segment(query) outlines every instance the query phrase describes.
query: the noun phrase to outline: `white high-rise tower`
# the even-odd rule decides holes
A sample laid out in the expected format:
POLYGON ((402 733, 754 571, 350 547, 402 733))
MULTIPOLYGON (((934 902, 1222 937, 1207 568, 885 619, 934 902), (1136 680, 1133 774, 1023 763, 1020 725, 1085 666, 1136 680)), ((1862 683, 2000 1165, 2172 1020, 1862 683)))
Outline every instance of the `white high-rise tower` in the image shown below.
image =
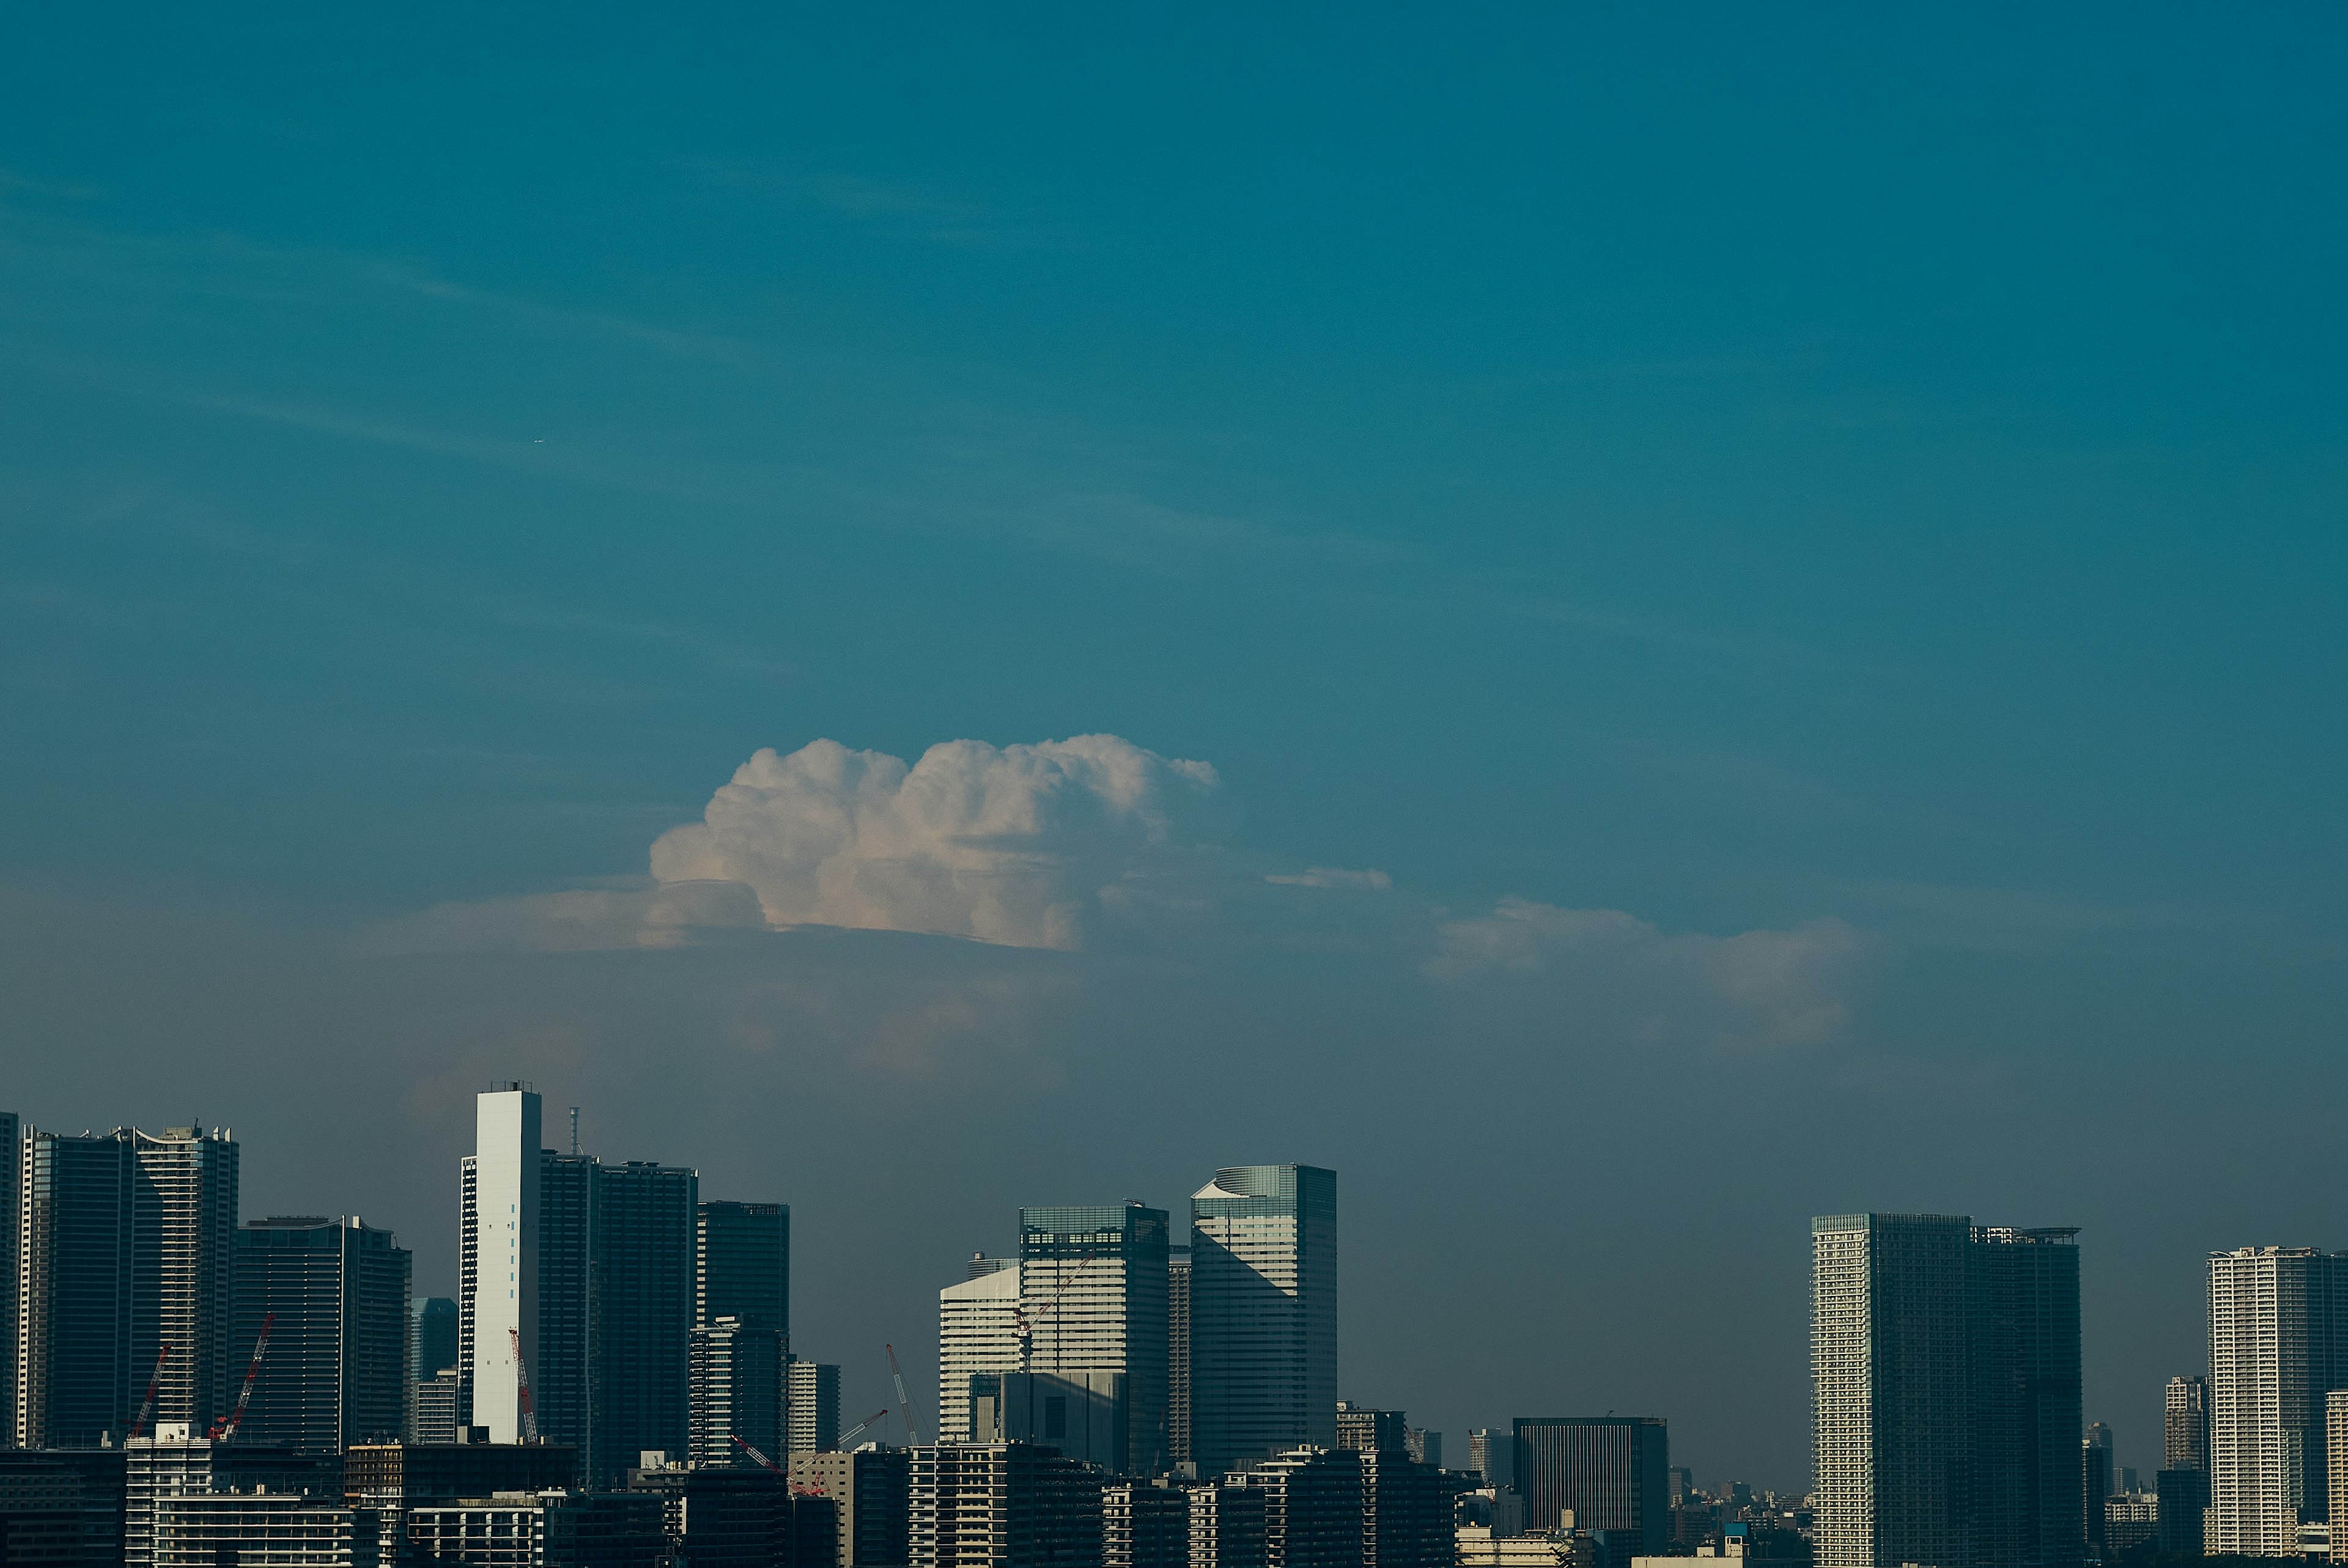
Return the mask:
POLYGON ((1020 1371, 1021 1272, 1016 1263, 1008 1263, 940 1291, 938 1441, 970 1441, 970 1378, 973 1374, 1020 1371))
POLYGON ((519 1372, 513 1354, 517 1333, 525 1363, 536 1356, 538 1334, 538 1231, 541 1166, 541 1096, 518 1082, 509 1082, 478 1095, 476 1153, 463 1163, 463 1214, 460 1246, 459 1348, 465 1424, 485 1427, 491 1442, 513 1443, 521 1434, 519 1372))

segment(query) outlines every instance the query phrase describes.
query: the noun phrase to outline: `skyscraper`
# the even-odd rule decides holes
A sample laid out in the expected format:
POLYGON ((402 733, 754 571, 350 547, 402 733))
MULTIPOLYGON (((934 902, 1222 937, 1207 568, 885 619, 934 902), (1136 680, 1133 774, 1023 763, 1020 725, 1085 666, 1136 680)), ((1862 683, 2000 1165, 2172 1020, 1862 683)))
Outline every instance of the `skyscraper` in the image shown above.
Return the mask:
POLYGON ((599 1296, 595 1275, 599 1162, 591 1156, 544 1151, 541 1157, 537 1243, 537 1344, 529 1364, 540 1435, 542 1441, 572 1445, 578 1450, 583 1476, 592 1474, 589 1449, 594 1399, 595 1311, 599 1296))
POLYGON ((1020 1212, 1020 1292, 1025 1327, 1022 1370, 1044 1373, 1123 1373, 1125 1378, 1127 1438, 1114 1469, 1150 1476, 1167 1469, 1169 1217, 1166 1212, 1130 1203, 1121 1205, 1024 1207, 1020 1212))
POLYGON ((1021 1369, 1021 1275, 1015 1266, 978 1274, 940 1291, 938 1441, 948 1442, 970 1441, 970 1378, 976 1374, 999 1374, 1021 1369))
MULTIPOLYGON (((15 1322, 19 1303, 19 1278, 16 1266, 19 1244, 19 1209, 23 1188, 19 1118, 15 1112, 0 1112, 0 1355, 13 1358, 16 1347, 15 1322)), ((0 1448, 14 1444, 16 1432, 15 1411, 16 1382, 15 1376, 0 1372, 0 1448)))
POLYGON ((1190 1252, 1187 1245, 1169 1247, 1169 1340, 1168 1452, 1169 1463, 1178 1467, 1192 1460, 1191 1429, 1189 1326, 1190 1315, 1190 1252))
POLYGON ((2070 1503, 2078 1485, 2076 1450, 2082 1411, 2078 1255, 2075 1227, 2022 1229, 1975 1226, 1968 1251, 1966 1307, 1972 1449, 1967 1468, 1972 1560, 1982 1568, 2077 1568, 2083 1538, 2078 1510, 2070 1503))
POLYGON ((695 1266, 695 1323, 705 1326, 730 1315, 750 1324, 772 1328, 781 1335, 784 1352, 789 1351, 789 1209, 781 1204, 706 1200, 698 1204, 695 1266))
POLYGON ((697 1173, 691 1169, 633 1161, 599 1168, 593 1244, 597 1293, 593 1320, 594 1406, 588 1471, 591 1485, 613 1484, 643 1450, 686 1451, 690 1421, 690 1341, 694 1323, 697 1173))
POLYGON ((1190 1396, 1193 1455, 1201 1475, 1218 1474, 1303 1444, 1332 1448, 1335 1441, 1336 1361, 1336 1175, 1332 1170, 1292 1164, 1225 1168, 1191 1202, 1190 1396))
POLYGON ((422 1437, 424 1402, 431 1404, 430 1430, 437 1434, 453 1433, 456 1414, 455 1389, 461 1378, 451 1378, 444 1386, 440 1374, 458 1368, 458 1307, 454 1297, 410 1297, 406 1358, 407 1372, 406 1432, 408 1441, 453 1440, 453 1436, 422 1437), (428 1383, 432 1391, 423 1392, 428 1383))
POLYGON ((830 1451, 838 1448, 840 1431, 840 1368, 838 1365, 819 1363, 794 1358, 788 1366, 787 1447, 791 1453, 830 1451))
POLYGON ((1669 1538, 1669 1461, 1667 1423, 1653 1417, 1600 1417, 1592 1418, 1518 1418, 1514 1423, 1514 1470, 1526 1501, 1529 1528, 1556 1530, 1563 1510, 1573 1510, 1576 1529, 1610 1532, 1610 1542, 1628 1540, 1628 1556, 1658 1553, 1669 1538))
POLYGON ((477 1096, 476 1153, 463 1163, 459 1258, 460 1424, 485 1426, 491 1442, 516 1443, 522 1434, 517 1347, 529 1372, 540 1373, 538 1296, 541 1105, 539 1094, 514 1081, 477 1096))
POLYGON ((2348 1385, 2348 1254, 2267 1246, 2209 1255, 2209 1529, 2205 1547, 2210 1554, 2295 1555, 2301 1519, 2322 1517, 2329 1511, 2324 1395, 2348 1385))
POLYGON ((2088 1551, 2099 1559, 2106 1554, 2106 1502, 2114 1491, 2113 1446, 2109 1428, 2098 1421, 2088 1427, 2081 1445, 2084 1538, 2088 1551))
POLYGON ((1814 1220, 1813 1362, 1818 1480, 1816 1512, 1818 1568, 1883 1568, 1902 1563, 2008 1568, 2070 1568, 2083 1546, 2085 1498, 2080 1471, 2077 1256, 2073 1228, 1973 1227, 1965 1216, 1853 1214, 1814 1220))
POLYGON ((201 1430, 226 1409, 230 1357, 230 1286, 238 1198, 238 1146, 222 1132, 190 1127, 169 1129, 159 1138, 132 1129, 75 1136, 25 1130, 18 1148, 15 1398, 17 1443, 26 1447, 95 1445, 108 1432, 120 1438, 136 1420, 149 1379, 156 1381, 156 1405, 149 1421, 187 1422, 201 1430))
POLYGON ((693 1466, 709 1468, 742 1467, 755 1463, 736 1442, 736 1438, 779 1463, 786 1453, 787 1359, 778 1330, 761 1322, 747 1322, 729 1315, 692 1330, 690 1351, 691 1421, 688 1458, 693 1466))
POLYGON ((271 1321, 271 1337, 239 1437, 243 1440, 284 1446, 300 1452, 335 1454, 355 1442, 394 1440, 402 1430, 407 1399, 407 1337, 411 1257, 389 1231, 367 1227, 355 1218, 276 1216, 251 1222, 240 1232, 234 1286, 235 1343, 240 1358, 251 1358, 263 1321, 271 1321))
POLYGON ((1514 1487, 1513 1435, 1490 1429, 1471 1429, 1468 1437, 1468 1468, 1480 1475, 1488 1487, 1514 1487))
POLYGON ((2209 1465, 2209 1421, 2208 1378, 2200 1377, 2178 1377, 2170 1379, 2165 1391, 2164 1469, 2207 1471, 2209 1465))

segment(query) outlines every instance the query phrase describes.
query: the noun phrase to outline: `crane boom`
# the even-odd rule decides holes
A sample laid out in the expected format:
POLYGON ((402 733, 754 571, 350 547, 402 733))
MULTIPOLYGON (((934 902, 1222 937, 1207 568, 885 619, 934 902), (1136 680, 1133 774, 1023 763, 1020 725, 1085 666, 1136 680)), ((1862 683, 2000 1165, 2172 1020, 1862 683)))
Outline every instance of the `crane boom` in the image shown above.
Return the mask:
POLYGON ((883 1344, 900 1401, 900 1409, 905 1424, 909 1446, 919 1446, 909 1397, 899 1362, 891 1344, 883 1344))
POLYGON ((839 1437, 836 1440, 839 1449, 844 1452, 850 1441, 886 1416, 888 1409, 884 1407, 839 1437))
POLYGON ((128 1435, 134 1440, 143 1434, 155 1408, 160 1375, 169 1358, 171 1347, 165 1342, 159 1352, 137 1420, 128 1435))
POLYGON ((730 1440, 747 1455, 762 1467, 778 1474, 784 1473, 783 1469, 757 1448, 750 1444, 737 1433, 733 1433, 730 1440))
POLYGON ((519 1441, 528 1444, 536 1444, 539 1440, 534 1411, 534 1403, 528 1379, 526 1363, 520 1341, 518 1327, 510 1327, 509 1331, 513 1359, 516 1368, 520 1421, 519 1441))
POLYGON ((232 1412, 224 1422, 216 1419, 209 1436, 216 1440, 233 1440, 241 1426, 252 1397, 273 1326, 275 1315, 273 1311, 265 1315, 257 1337, 254 1351, 232 1412))

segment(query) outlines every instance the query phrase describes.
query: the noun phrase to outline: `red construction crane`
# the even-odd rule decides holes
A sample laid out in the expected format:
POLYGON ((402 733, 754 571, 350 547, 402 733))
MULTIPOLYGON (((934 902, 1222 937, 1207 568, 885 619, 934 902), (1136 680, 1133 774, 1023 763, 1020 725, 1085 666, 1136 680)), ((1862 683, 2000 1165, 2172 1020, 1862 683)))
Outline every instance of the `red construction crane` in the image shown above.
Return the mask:
POLYGON ((730 1434, 732 1442, 742 1450, 744 1453, 764 1468, 778 1474, 785 1473, 782 1466, 778 1465, 759 1450, 747 1441, 737 1433, 730 1434))
POLYGON ((249 1406, 273 1326, 275 1314, 272 1312, 265 1315, 257 1337, 254 1351, 232 1412, 224 1420, 216 1419, 207 1436, 213 1440, 233 1440, 249 1406))
POLYGON ((520 1340, 518 1327, 510 1327, 509 1331, 513 1359, 517 1374, 517 1389, 520 1412, 519 1441, 528 1444, 536 1444, 540 1441, 534 1412, 534 1403, 528 1380, 526 1364, 520 1340))
MULTIPOLYGON (((909 1446, 918 1446, 908 1392, 892 1344, 883 1344, 900 1401, 900 1409, 904 1420, 909 1446)), ((862 1427, 854 1430, 860 1432, 862 1427)))
POLYGON ((886 1416, 888 1409, 884 1407, 836 1439, 837 1447, 844 1452, 850 1441, 886 1416))
POLYGON ((143 1434, 155 1408, 160 1378, 170 1351, 170 1346, 167 1343, 160 1347, 138 1418, 128 1436, 134 1440, 143 1434))

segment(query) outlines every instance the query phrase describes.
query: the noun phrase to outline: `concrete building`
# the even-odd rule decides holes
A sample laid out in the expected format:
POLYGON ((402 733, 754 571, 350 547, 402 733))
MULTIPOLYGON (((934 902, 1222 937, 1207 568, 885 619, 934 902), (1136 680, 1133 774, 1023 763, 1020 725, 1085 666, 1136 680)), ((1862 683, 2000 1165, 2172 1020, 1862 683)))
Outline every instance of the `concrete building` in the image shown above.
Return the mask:
POLYGON ((1233 1474, 1231 1480, 1262 1492, 1266 1561, 1273 1568, 1361 1568, 1369 1515, 1364 1491, 1364 1453, 1305 1447, 1261 1460, 1233 1474))
POLYGON ((1168 1301, 1169 1334, 1168 1455, 1170 1465, 1179 1469, 1192 1462, 1190 1378, 1190 1251, 1187 1245, 1169 1246, 1168 1301))
POLYGON ((1438 1469, 1415 1460, 1404 1453, 1366 1450, 1361 1456, 1363 1526, 1361 1558, 1363 1568, 1448 1568, 1453 1547, 1452 1490, 1438 1469))
POLYGON ((786 1356, 789 1355, 789 1208, 782 1204, 705 1200, 697 1205, 695 1255, 695 1324, 705 1327, 726 1317, 778 1332, 786 1356))
POLYGON ((2104 1520, 2103 1539, 2107 1554, 2124 1554, 2154 1541, 2158 1533, 2158 1507, 2157 1494, 2122 1490, 2105 1498, 2103 1508, 2104 1520))
POLYGON ((1457 1494, 1452 1498, 1452 1522, 1455 1529, 1473 1527, 1486 1531, 1492 1538, 1509 1538, 1525 1533, 1526 1513, 1523 1501, 1512 1489, 1503 1486, 1488 1486, 1457 1494))
POLYGON ((2328 1390, 2325 1397, 2328 1496, 2328 1522, 2339 1525, 2327 1541, 2329 1560, 2336 1563, 2348 1562, 2348 1390, 2328 1390))
POLYGON ((522 1437, 517 1352, 541 1386, 547 1381, 539 1343, 539 1237, 541 1164, 541 1096, 516 1081, 477 1096, 476 1153, 462 1162, 459 1279, 460 1424, 484 1426, 492 1443, 512 1444, 522 1437))
POLYGON ((1535 1532, 1556 1529, 1570 1510, 1574 1526, 1586 1532, 1604 1531, 1630 1554, 1661 1552, 1669 1539, 1668 1434, 1665 1421, 1653 1417, 1519 1418, 1513 1422, 1514 1471, 1526 1506, 1528 1527, 1535 1532))
POLYGON ((297 1568, 380 1568, 396 1558, 382 1550, 379 1518, 371 1511, 346 1506, 340 1497, 262 1491, 174 1496, 161 1500, 155 1510, 151 1561, 156 1568, 215 1568, 221 1563, 263 1563, 297 1568))
POLYGON ((152 1563, 157 1512, 162 1501, 180 1497, 256 1491, 293 1493, 332 1490, 335 1462, 326 1456, 297 1453, 289 1447, 211 1440, 191 1435, 187 1422, 160 1422, 153 1436, 130 1439, 124 1445, 123 1563, 143 1568, 152 1563))
POLYGON ((460 1380, 457 1368, 451 1368, 432 1378, 411 1383, 407 1427, 403 1440, 421 1444, 448 1444, 458 1440, 458 1416, 460 1380))
POLYGON ((2301 1520, 2322 1518, 2329 1507, 2324 1395, 2348 1384, 2348 1255, 2302 1248, 2251 1247, 2211 1254, 2209 1261, 2210 1364, 2209 1393, 2210 1487, 2206 1547, 2209 1553, 2269 1556, 2297 1554, 2301 1520))
POLYGON ((28 1450, 0 1448, 0 1532, 5 1532, 5 1561, 13 1568, 28 1563, 85 1568, 122 1563, 126 1459, 122 1449, 28 1450))
POLYGON ((482 1568, 656 1568, 665 1550, 663 1499, 649 1491, 513 1493, 414 1509, 408 1518, 409 1545, 427 1562, 479 1565, 482 1568))
POLYGON ((1048 1445, 1067 1457, 1119 1475, 1127 1472, 1126 1457, 1129 1437, 1128 1378, 1123 1372, 976 1374, 972 1378, 971 1441, 993 1444, 1024 1442, 1048 1445))
POLYGON ((17 1143, 15 1378, 15 1441, 26 1448, 89 1446, 121 1439, 137 1421, 149 1378, 157 1387, 153 1419, 207 1427, 226 1410, 230 1388, 231 1284, 238 1202, 238 1146, 225 1132, 188 1126, 152 1135, 132 1129, 75 1136, 25 1130, 17 1143))
POLYGON ((1372 1409, 1340 1399, 1335 1407, 1336 1448, 1363 1451, 1406 1452, 1408 1445, 1408 1430, 1406 1411, 1372 1409))
POLYGON ((840 1430, 840 1368, 836 1365, 794 1359, 788 1367, 787 1450, 792 1453, 827 1451, 839 1447, 840 1430))
MULTIPOLYGON (((20 1207, 24 1190, 21 1122, 16 1112, 0 1112, 0 1355, 10 1358, 11 1372, 17 1344, 15 1329, 19 1291, 20 1207)), ((14 1443, 17 1430, 15 1409, 17 1380, 10 1372, 0 1372, 0 1449, 14 1443)))
MULTIPOLYGON (((791 1457, 789 1472, 792 1488, 833 1501, 836 1518, 836 1558, 838 1568, 902 1568, 911 1554, 911 1458, 908 1450, 868 1446, 853 1450, 798 1453, 791 1457)), ((795 1568, 820 1568, 803 1561, 795 1568)))
POLYGON ((765 1468, 705 1469, 674 1463, 633 1468, 627 1472, 627 1491, 650 1492, 662 1500, 664 1545, 668 1561, 681 1568, 826 1568, 829 1559, 815 1564, 794 1563, 791 1554, 794 1532, 790 1490, 785 1477, 765 1468))
POLYGON ((337 1453, 353 1442, 396 1440, 407 1422, 411 1257, 389 1231, 366 1226, 356 1217, 275 1216, 248 1223, 239 1233, 233 1289, 235 1348, 239 1359, 250 1361, 264 1321, 270 1325, 270 1340, 239 1436, 246 1441, 283 1445, 304 1452, 337 1453))
POLYGON ((428 1436, 417 1427, 426 1384, 445 1387, 448 1393, 434 1392, 434 1431, 452 1434, 456 1422, 455 1391, 464 1381, 459 1368, 458 1306, 454 1297, 410 1297, 406 1353, 407 1403, 402 1436, 410 1441, 453 1440, 453 1435, 428 1436), (452 1374, 442 1383, 443 1373, 452 1374), (445 1401, 445 1415, 439 1410, 445 1401))
POLYGON ((1039 1445, 1010 1444, 927 1444, 910 1450, 910 1560, 915 1568, 1029 1568, 1039 1563, 1098 1564, 1102 1559, 1102 1499, 1107 1478, 1100 1471, 1039 1445))
POLYGON ((1127 1434, 1110 1468, 1119 1473, 1160 1474, 1168 1469, 1169 1219, 1167 1212, 1131 1202, 1121 1205, 1025 1207, 1020 1210, 1020 1297, 1023 1324, 1021 1371, 1060 1374, 1120 1374, 1124 1380, 1127 1434))
POLYGON ((1225 1168, 1191 1198, 1190 1403, 1193 1457, 1200 1475, 1214 1475, 1304 1444, 1334 1447, 1336 1390, 1336 1175, 1331 1170, 1294 1164, 1225 1168))
POLYGON ((2166 1389, 2164 1435, 2164 1469, 2202 1471, 2209 1470, 2209 1416, 2208 1378, 2200 1377, 2178 1377, 2170 1378, 2166 1389))
POLYGON ((527 1492, 572 1488, 576 1484, 580 1460, 574 1448, 554 1444, 401 1443, 355 1445, 343 1458, 343 1491, 352 1505, 375 1511, 381 1519, 383 1539, 396 1543, 406 1540, 405 1516, 413 1508, 505 1492, 527 1492))
POLYGON ((726 1316, 692 1330, 689 1364, 691 1403, 689 1461, 698 1467, 756 1466, 740 1445, 745 1443, 773 1459, 787 1453, 788 1364, 779 1332, 771 1327, 726 1316))
POLYGON ((1467 1468, 1481 1476, 1488 1487, 1513 1487, 1515 1481, 1513 1463, 1513 1438, 1510 1432, 1486 1428, 1469 1430, 1467 1468))
POLYGON ((1263 1490, 1220 1481, 1187 1487, 1189 1561, 1190 1568, 1268 1568, 1263 1490))
POLYGON ((1182 1489, 1128 1481, 1104 1488, 1103 1496, 1102 1562, 1105 1568, 1189 1568, 1189 1499, 1182 1489))
MULTIPOLYGON (((970 1441, 970 1378, 974 1375, 1021 1371, 1021 1283, 1016 1264, 1004 1267, 985 1269, 940 1291, 938 1436, 941 1442, 970 1441)), ((973 1270, 989 1261, 979 1255, 973 1260, 973 1270)))

